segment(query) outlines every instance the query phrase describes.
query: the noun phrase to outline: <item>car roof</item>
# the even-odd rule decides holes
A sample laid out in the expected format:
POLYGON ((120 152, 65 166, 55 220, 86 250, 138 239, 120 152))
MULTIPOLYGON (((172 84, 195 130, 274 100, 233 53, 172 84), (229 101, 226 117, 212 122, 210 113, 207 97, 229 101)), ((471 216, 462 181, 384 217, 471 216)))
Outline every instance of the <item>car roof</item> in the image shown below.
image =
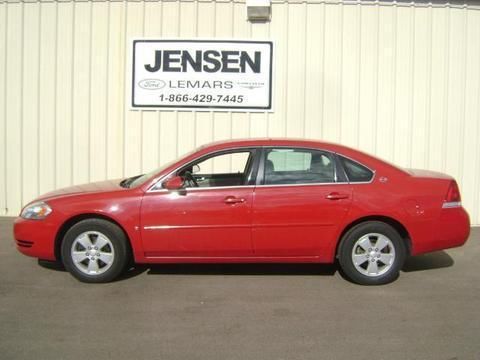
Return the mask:
POLYGON ((226 149, 234 148, 249 147, 278 146, 285 146, 311 148, 333 152, 337 153, 346 157, 351 158, 373 169, 380 167, 387 167, 396 172, 406 174, 405 170, 389 162, 368 153, 343 145, 331 142, 313 139, 287 138, 255 138, 251 139, 235 139, 218 141, 201 146, 197 151, 204 153, 226 149))
POLYGON ((280 147, 286 146, 304 148, 311 148, 335 152, 348 157, 354 157, 358 159, 358 161, 363 160, 369 161, 371 160, 384 162, 382 160, 359 150, 348 147, 343 145, 325 141, 310 139, 280 138, 256 138, 252 139, 235 139, 218 141, 203 145, 197 151, 206 152, 216 151, 224 149, 247 147, 279 146, 280 147))
POLYGON ((310 139, 281 138, 254 138, 252 139, 239 139, 223 140, 210 143, 203 145, 200 149, 216 149, 225 148, 265 146, 281 146, 304 147, 324 148, 331 150, 335 148, 342 148, 344 146, 329 142, 310 139))

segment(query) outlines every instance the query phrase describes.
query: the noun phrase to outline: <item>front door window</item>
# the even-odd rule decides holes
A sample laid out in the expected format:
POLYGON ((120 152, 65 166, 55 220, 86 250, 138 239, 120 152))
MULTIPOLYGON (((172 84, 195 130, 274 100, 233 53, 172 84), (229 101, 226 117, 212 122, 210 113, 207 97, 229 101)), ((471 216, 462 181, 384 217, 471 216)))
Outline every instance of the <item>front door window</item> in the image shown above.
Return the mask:
POLYGON ((186 188, 201 187, 199 188, 214 187, 221 187, 242 186, 248 183, 249 170, 251 166, 253 156, 252 151, 246 150, 235 152, 223 153, 205 158, 199 160, 190 164, 179 171, 178 175, 184 178, 186 188))

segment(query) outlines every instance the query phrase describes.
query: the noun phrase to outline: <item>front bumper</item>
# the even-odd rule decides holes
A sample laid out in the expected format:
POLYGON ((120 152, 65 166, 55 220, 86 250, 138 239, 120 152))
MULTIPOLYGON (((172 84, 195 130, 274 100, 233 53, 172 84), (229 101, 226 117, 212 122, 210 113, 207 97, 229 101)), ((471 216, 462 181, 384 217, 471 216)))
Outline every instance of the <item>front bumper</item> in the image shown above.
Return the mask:
POLYGON ((55 255, 55 238, 57 229, 56 226, 47 220, 30 220, 17 217, 14 222, 14 237, 17 249, 23 254, 29 256, 52 261, 56 260, 55 255))

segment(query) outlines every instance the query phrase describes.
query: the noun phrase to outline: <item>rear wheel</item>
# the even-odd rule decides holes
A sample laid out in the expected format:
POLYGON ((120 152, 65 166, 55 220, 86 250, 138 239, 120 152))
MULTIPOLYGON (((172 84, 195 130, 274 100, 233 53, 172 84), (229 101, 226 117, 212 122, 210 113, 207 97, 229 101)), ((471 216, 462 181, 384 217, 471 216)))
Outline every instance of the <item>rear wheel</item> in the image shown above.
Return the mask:
POLYGON ((368 221, 355 226, 346 233, 341 241, 338 254, 341 267, 347 277, 358 284, 367 285, 378 285, 388 283, 397 278, 405 260, 406 254, 406 247, 404 241, 395 229, 389 225, 385 223, 377 221, 368 221))
POLYGON ((116 225, 105 220, 99 219, 87 219, 77 223, 68 230, 63 240, 61 250, 63 262, 67 270, 75 277, 82 282, 95 283, 100 283, 112 281, 124 271, 128 263, 130 257, 130 253, 126 237, 122 230, 116 225))

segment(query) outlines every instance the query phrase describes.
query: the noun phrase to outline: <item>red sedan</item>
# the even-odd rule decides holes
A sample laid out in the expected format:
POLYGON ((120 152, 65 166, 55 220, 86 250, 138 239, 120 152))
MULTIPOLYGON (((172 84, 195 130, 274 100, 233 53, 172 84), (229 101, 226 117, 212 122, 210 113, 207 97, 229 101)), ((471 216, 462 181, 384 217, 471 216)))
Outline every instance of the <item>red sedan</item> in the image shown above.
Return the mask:
POLYGON ((336 258, 347 277, 360 284, 383 284, 396 279, 407 256, 463 245, 469 236, 470 227, 468 213, 463 209, 457 183, 450 176, 430 171, 403 169, 361 152, 341 145, 307 140, 263 139, 218 142, 202 147, 178 160, 150 173, 125 179, 75 186, 46 194, 27 205, 15 221, 14 234, 18 250, 24 254, 46 260, 61 261, 72 275, 83 282, 108 282, 119 276, 131 262, 142 263, 312 262, 333 263, 336 258))

